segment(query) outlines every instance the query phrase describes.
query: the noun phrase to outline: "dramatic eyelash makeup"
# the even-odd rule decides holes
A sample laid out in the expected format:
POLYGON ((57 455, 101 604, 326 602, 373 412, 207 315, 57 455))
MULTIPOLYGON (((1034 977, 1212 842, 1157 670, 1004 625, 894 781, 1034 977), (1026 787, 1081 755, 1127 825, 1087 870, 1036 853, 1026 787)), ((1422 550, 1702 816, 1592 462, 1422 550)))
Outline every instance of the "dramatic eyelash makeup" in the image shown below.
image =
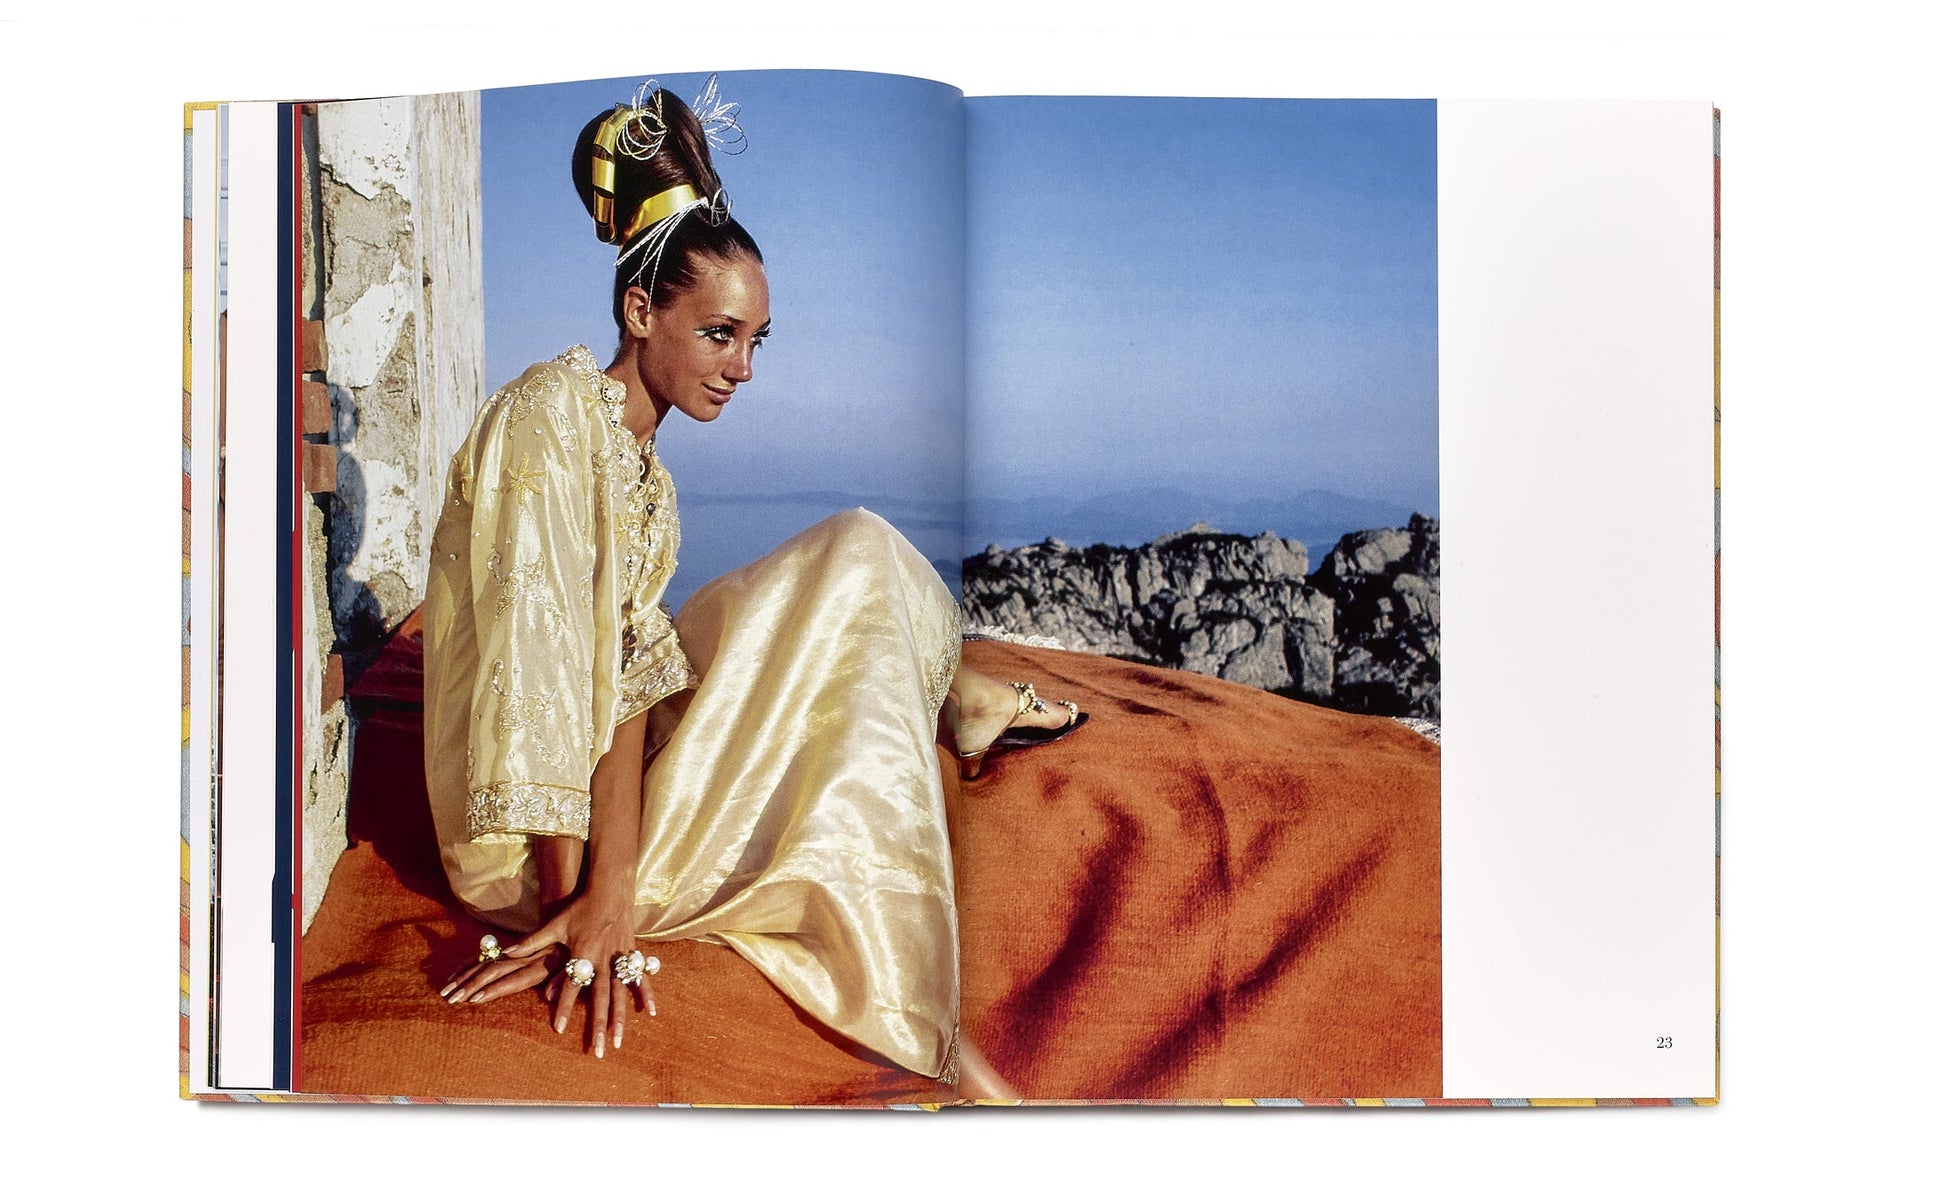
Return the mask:
MULTIPOLYGON (((696 329, 695 334, 701 338, 706 338, 719 343, 729 343, 734 339, 735 328, 727 324, 717 324, 696 329)), ((753 346, 761 346, 771 333, 771 329, 767 326, 752 335, 753 346)))

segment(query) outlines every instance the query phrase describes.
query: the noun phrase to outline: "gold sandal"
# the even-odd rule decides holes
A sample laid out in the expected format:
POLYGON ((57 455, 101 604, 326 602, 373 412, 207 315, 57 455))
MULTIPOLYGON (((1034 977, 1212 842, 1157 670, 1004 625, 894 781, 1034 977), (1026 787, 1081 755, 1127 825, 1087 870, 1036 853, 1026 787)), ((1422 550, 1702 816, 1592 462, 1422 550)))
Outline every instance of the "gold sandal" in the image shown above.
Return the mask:
MULTIPOLYGON (((1057 728, 1012 727, 1012 723, 984 748, 968 753, 958 753, 962 781, 970 781, 979 777, 985 758, 990 752, 1024 748, 1053 742, 1070 734, 1088 721, 1089 715, 1080 711, 1075 703, 1065 700, 1054 700, 1068 711, 1067 723, 1057 728)), ((1038 696, 1032 683, 1008 683, 1017 692, 1018 702, 1013 719, 1030 712, 1045 713, 1049 705, 1038 696)), ((957 735, 957 723, 953 726, 957 735)))

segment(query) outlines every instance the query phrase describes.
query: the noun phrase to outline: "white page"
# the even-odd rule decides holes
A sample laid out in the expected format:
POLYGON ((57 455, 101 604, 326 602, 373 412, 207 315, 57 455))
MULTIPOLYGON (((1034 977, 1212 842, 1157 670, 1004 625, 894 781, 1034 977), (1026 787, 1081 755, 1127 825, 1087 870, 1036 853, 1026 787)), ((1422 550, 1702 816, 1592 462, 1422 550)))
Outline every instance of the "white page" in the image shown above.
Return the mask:
POLYGON ((277 362, 278 254, 277 104, 229 104, 228 278, 230 299, 225 392, 224 507, 222 577, 220 892, 217 1083, 230 1089, 271 1088, 274 1076, 276 957, 272 944, 277 800, 276 751, 280 697, 276 682, 277 585, 277 414, 284 387, 277 362))
POLYGON ((1713 636, 1712 122, 1706 103, 1440 102, 1441 485, 1445 517, 1443 843, 1447 1097, 1705 1097, 1715 1095, 1713 636))

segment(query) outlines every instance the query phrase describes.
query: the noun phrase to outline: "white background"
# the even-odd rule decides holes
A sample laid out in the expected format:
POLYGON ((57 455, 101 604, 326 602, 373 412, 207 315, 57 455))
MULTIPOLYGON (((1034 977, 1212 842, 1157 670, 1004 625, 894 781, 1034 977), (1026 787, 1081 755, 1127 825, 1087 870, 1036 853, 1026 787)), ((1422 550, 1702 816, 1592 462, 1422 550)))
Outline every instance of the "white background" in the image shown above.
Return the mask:
POLYGON ((1137 18, 1111 8, 987 2, 946 24, 889 2, 813 23, 798 6, 719 3, 671 17, 666 3, 570 37, 561 23, 514 25, 476 4, 464 24, 400 1, 323 6, 292 28, 240 32, 214 4, 198 10, 207 41, 141 22, 0 26, 1 256, 11 423, 7 672, 13 684, 9 972, 9 1132, 28 1141, 19 1165, 176 1167, 210 1185, 339 1186, 354 1176, 407 1186, 602 1183, 624 1158, 682 1186, 1007 1181, 1229 1181, 1613 1186, 1721 1184, 1776 1177, 1869 1185, 1937 1165, 1917 1144, 1939 1062, 1934 863, 1942 782, 1919 745, 1937 718, 1927 473, 1941 442, 1937 94, 1928 89, 1935 43, 1879 4, 1848 4, 1842 24, 1811 24, 1780 5, 1740 28, 1729 5, 1640 2, 1563 16, 1551 5, 1390 5, 1270 18, 1212 6, 1137 18), (1663 1111, 956 1112, 942 1115, 530 1112, 179 1105, 174 1097, 177 774, 178 631, 179 291, 180 102, 190 99, 383 94, 725 66, 837 66, 931 74, 982 91, 1309 95, 1682 97, 1712 100, 1725 110, 1725 641, 1724 1104, 1714 1109, 1663 1111))

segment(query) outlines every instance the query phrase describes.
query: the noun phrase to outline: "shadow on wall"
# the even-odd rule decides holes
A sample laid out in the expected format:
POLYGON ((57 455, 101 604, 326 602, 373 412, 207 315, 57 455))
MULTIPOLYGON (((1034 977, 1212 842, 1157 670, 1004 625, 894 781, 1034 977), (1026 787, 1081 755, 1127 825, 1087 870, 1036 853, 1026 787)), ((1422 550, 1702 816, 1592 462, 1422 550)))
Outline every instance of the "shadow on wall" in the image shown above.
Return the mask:
MULTIPOLYGON (((333 625, 332 651, 343 658, 346 686, 353 685, 376 656, 392 627, 387 624, 382 603, 371 584, 351 576, 350 568, 364 544, 368 514, 365 470, 351 449, 339 449, 336 458, 335 492, 320 497, 326 502, 327 586, 333 625)), ((361 419, 355 398, 341 384, 328 383, 332 417, 331 441, 343 444, 356 443, 361 419)))

